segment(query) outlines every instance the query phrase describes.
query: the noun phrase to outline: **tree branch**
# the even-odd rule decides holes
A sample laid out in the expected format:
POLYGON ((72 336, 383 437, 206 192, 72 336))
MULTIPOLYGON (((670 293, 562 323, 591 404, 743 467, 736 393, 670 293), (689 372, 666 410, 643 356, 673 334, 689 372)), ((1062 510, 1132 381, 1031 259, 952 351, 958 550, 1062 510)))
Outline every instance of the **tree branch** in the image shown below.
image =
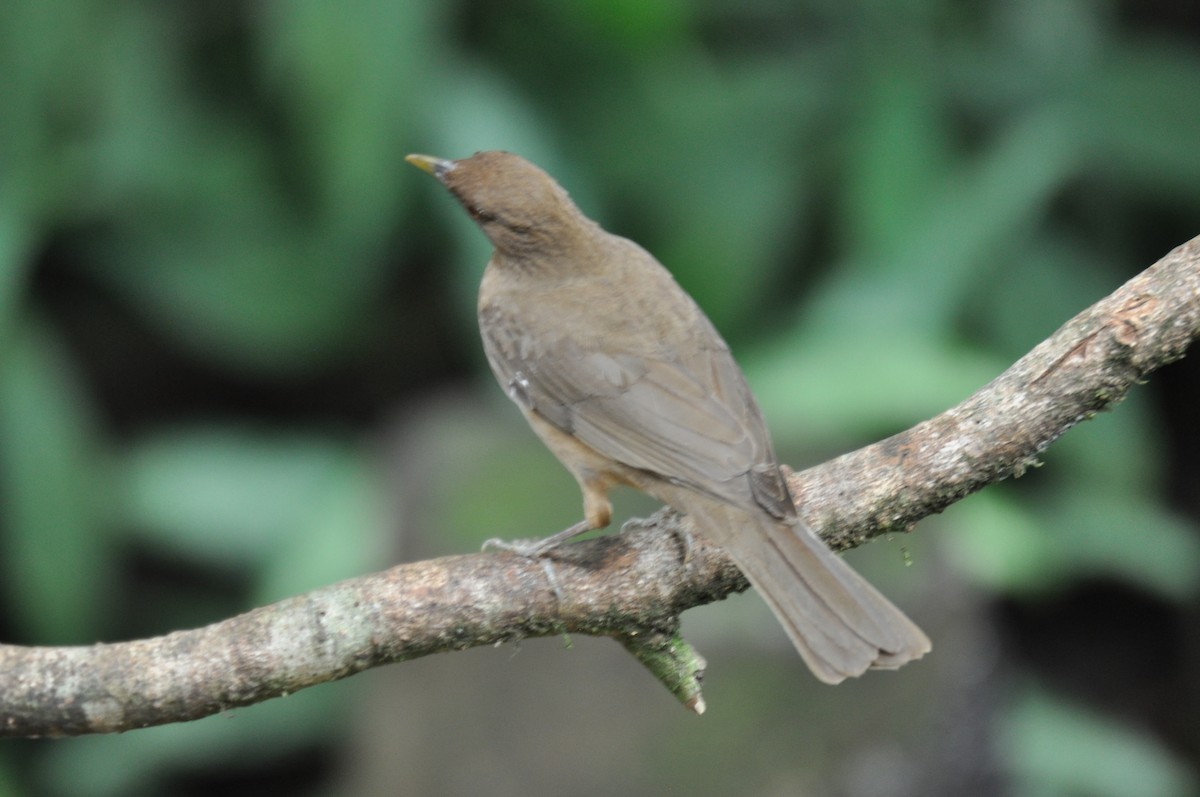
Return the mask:
MULTIPOLYGON (((282 695, 372 667, 440 652, 566 632, 616 637, 692 710, 704 710, 699 688, 704 662, 678 635, 679 613, 747 588, 743 577, 721 552, 688 533, 687 520, 665 509, 646 521, 631 521, 621 534, 567 545, 540 561, 504 554, 474 554, 408 564, 310 592, 203 628, 145 640, 80 647, 38 648, 0 645, 0 736, 54 736, 118 731, 197 718, 282 695)), ((1074 425, 1121 400, 1129 388, 1157 368, 1180 357, 1200 332, 1200 238, 1193 239, 1069 322, 988 385, 957 406, 905 432, 789 477, 802 514, 835 548, 852 548, 879 534, 908 530, 920 519, 995 481, 1021 474, 1047 446, 1074 425)))
POLYGON ((989 484, 1018 475, 1038 463, 1037 456, 1071 427, 1122 401, 1128 390, 1156 369, 1180 358, 1200 333, 1200 240, 1199 236, 1178 247, 1111 294, 1077 315, 991 382, 958 405, 906 431, 792 476, 789 483, 804 518, 836 549, 856 547, 876 535, 910 530, 914 524, 989 484))

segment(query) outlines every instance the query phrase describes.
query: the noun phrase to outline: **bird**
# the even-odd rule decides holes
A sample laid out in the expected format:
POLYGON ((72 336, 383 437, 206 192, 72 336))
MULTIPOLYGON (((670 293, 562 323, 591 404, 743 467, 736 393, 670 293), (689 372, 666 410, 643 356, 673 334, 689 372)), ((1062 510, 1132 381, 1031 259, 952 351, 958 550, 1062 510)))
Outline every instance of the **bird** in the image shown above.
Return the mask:
POLYGON ((931 641, 910 619, 836 554, 800 519, 760 409, 727 344, 698 305, 652 255, 633 241, 607 232, 581 212, 564 189, 542 169, 509 151, 483 151, 457 161, 412 153, 405 160, 436 178, 476 223, 494 248, 481 280, 477 311, 486 358, 497 380, 543 442, 577 481, 583 498, 583 520, 546 539, 514 550, 537 558, 578 533, 609 526, 613 512, 608 490, 622 484, 643 492, 687 515, 702 538, 723 548, 765 600, 814 676, 831 685, 873 669, 894 669, 929 652, 931 641))

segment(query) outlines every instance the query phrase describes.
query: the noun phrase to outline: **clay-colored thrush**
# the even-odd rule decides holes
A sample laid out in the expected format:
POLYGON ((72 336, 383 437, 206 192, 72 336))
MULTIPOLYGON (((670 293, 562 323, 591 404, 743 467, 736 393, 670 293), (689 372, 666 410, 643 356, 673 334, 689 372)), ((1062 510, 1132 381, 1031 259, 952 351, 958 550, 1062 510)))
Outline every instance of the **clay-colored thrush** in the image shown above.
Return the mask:
POLYGON ((632 486, 690 516, 700 535, 724 548, 767 601, 810 668, 820 680, 834 684, 871 668, 895 668, 928 652, 931 644, 923 632, 800 522, 757 403, 723 339, 696 304, 652 256, 632 241, 608 233, 580 212, 563 189, 541 169, 512 154, 492 151, 455 161, 409 154, 408 161, 437 178, 460 202, 495 247, 480 288, 478 315, 487 358, 496 377, 541 439, 575 477, 583 493, 584 521, 522 551, 536 556, 576 533, 609 525, 612 510, 606 492, 617 483, 632 486))

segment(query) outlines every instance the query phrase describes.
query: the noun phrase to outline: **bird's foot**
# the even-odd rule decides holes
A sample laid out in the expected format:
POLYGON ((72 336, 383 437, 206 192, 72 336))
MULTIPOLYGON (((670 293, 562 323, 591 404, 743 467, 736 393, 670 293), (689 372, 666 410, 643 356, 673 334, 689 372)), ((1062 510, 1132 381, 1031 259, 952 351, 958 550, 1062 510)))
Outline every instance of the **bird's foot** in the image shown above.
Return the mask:
POLYGON ((679 529, 675 532, 678 540, 680 541, 682 549, 682 563, 687 566, 691 564, 697 546, 695 536, 685 527, 679 529))
POLYGON ((561 531, 539 540, 517 540, 509 541, 493 538, 486 541, 481 548, 486 551, 495 550, 510 552, 528 558, 539 558, 558 546, 579 535, 591 529, 590 525, 587 520, 583 520, 561 531))

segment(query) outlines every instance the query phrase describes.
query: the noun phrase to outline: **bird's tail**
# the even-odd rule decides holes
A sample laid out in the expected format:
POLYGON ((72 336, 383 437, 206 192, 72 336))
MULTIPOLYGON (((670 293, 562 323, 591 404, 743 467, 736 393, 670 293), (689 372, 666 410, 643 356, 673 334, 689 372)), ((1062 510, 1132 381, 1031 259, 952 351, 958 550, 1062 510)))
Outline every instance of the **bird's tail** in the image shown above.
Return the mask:
POLYGON ((768 603, 812 672, 822 681, 834 684, 872 668, 894 669, 929 652, 931 641, 910 619, 830 549, 802 522, 781 522, 762 512, 752 512, 722 503, 705 501, 704 509, 689 513, 702 536, 722 546, 768 603))

